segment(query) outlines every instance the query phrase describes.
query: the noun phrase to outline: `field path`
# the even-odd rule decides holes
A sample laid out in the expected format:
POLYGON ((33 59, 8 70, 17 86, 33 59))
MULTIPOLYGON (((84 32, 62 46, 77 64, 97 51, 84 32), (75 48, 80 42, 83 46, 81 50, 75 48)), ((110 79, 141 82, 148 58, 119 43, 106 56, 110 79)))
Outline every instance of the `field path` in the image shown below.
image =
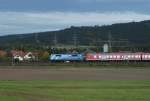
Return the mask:
POLYGON ((0 69, 0 80, 150 80, 150 69, 146 68, 140 69, 136 69, 132 68, 122 69, 112 68, 108 69, 86 68, 64 68, 62 69, 0 69))

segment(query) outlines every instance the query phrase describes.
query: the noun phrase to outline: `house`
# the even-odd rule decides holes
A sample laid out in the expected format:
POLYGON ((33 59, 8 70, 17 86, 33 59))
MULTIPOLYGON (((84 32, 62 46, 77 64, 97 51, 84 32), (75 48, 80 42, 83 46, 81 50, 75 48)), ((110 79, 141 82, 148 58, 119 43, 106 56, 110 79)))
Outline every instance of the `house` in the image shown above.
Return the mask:
POLYGON ((24 58, 25 52, 21 51, 13 51, 15 50, 11 51, 12 57, 14 61, 15 59, 16 63, 17 61, 20 62, 24 60, 24 58))
POLYGON ((32 52, 27 52, 26 54, 25 52, 24 58, 23 56, 24 60, 29 61, 35 60, 36 57, 35 56, 32 52))
POLYGON ((24 61, 31 61, 35 60, 36 56, 31 52, 15 51, 11 51, 11 52, 13 59, 14 60, 19 62, 24 61))

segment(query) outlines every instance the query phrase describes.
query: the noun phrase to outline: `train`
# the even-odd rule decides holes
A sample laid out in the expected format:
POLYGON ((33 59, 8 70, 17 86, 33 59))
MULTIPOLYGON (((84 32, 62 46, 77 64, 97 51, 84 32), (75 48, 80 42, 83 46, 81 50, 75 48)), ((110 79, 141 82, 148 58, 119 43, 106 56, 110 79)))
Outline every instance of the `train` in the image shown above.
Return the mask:
POLYGON ((70 62, 75 61, 80 62, 84 61, 88 62, 92 62, 99 61, 97 62, 110 61, 150 61, 150 53, 136 52, 138 53, 123 53, 120 52, 116 53, 94 53, 80 54, 82 53, 78 54, 51 54, 50 57, 50 61, 61 62, 59 61, 68 62, 66 61, 70 62))

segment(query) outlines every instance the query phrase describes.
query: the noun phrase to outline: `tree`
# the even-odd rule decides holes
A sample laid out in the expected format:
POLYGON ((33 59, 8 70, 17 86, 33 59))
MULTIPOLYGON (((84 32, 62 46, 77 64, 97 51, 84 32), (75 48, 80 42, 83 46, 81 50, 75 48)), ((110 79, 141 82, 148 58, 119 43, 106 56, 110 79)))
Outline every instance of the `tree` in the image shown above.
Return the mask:
POLYGON ((40 52, 39 55, 39 59, 42 61, 49 61, 49 53, 46 51, 42 52, 40 52))

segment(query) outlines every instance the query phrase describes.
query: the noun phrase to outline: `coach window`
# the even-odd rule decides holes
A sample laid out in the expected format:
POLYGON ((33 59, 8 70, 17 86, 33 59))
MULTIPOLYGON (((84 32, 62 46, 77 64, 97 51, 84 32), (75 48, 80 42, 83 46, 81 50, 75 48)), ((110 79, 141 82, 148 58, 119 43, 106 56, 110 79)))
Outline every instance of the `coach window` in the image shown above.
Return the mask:
POLYGON ((97 58, 96 54, 94 57, 95 58, 97 58))
POLYGON ((116 58, 116 55, 112 56, 115 58, 116 58))
POLYGON ((120 58, 119 54, 118 56, 117 54, 117 58, 120 58))
POLYGON ((102 56, 99 56, 100 59, 102 56))
POLYGON ((126 56, 128 55, 124 55, 124 58, 128 57, 126 56))
POLYGON ((110 59, 111 58, 114 56, 110 55, 110 59))
POLYGON ((145 55, 145 59, 146 58, 149 56, 145 55))
POLYGON ((135 58, 138 58, 138 55, 136 55, 135 58))

